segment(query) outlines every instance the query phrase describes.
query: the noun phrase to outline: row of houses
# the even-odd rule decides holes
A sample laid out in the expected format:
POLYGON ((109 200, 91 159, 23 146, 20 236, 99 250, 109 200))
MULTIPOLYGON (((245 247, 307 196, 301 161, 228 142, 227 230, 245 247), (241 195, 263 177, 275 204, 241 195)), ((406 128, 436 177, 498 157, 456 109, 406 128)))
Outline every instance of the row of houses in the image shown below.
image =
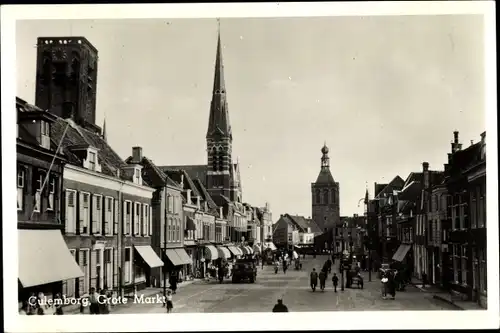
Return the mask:
MULTIPOLYGON (((67 297, 79 297, 88 292, 90 288, 116 290, 121 296, 143 288, 163 286, 173 273, 182 280, 204 275, 208 267, 245 255, 272 250, 272 215, 269 204, 259 207, 242 202, 241 187, 239 179, 239 165, 231 163, 231 156, 225 156, 212 166, 224 170, 212 172, 211 165, 199 165, 203 172, 196 173, 187 166, 157 166, 152 159, 144 154, 142 147, 133 147, 130 156, 123 160, 107 142, 105 122, 102 128, 95 123, 96 107, 97 51, 84 37, 40 37, 37 42, 36 102, 33 106, 20 98, 16 99, 17 123, 17 195, 19 258, 19 300, 25 300, 32 293, 42 292, 47 295, 61 293, 67 297)), ((209 129, 214 126, 220 131, 212 135, 219 137, 223 124, 212 122, 215 118, 221 123, 220 108, 212 108, 209 129)), ((221 88, 214 90, 214 98, 220 98, 221 88)), ((215 81, 219 82, 220 70, 216 69, 215 81)), ((221 51, 219 37, 218 58, 221 51)), ((209 144, 215 140, 209 136, 209 144)))
POLYGON ((431 170, 428 162, 424 162, 420 171, 410 173, 405 181, 397 175, 389 184, 375 184, 374 198, 367 201, 368 234, 371 248, 375 254, 374 263, 390 262, 400 263, 416 278, 451 291, 464 299, 476 302, 486 308, 487 301, 486 224, 486 134, 482 132, 480 141, 464 149, 459 141, 459 133, 455 130, 450 152, 443 170, 431 170))
POLYGON ((286 214, 280 214, 280 217, 273 227, 274 228, 273 235, 273 241, 276 245, 279 248, 287 250, 300 249, 309 249, 314 247, 314 238, 318 235, 322 233, 322 231, 318 226, 311 218, 307 218, 303 216, 286 214))

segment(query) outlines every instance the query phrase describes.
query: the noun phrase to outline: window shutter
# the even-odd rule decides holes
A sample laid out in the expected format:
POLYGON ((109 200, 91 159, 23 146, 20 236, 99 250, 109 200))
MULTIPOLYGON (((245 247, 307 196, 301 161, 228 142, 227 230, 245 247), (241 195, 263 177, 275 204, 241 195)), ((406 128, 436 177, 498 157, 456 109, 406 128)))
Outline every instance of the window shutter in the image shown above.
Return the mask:
POLYGON ((79 195, 78 210, 79 208, 79 233, 82 234, 84 233, 84 217, 85 213, 84 212, 84 194, 80 192, 79 195))
POLYGON ((91 283, 90 287, 96 287, 96 265, 97 255, 96 250, 91 250, 90 267, 90 275, 91 283))
POLYGON ((85 280, 86 276, 85 274, 86 272, 83 259, 83 255, 82 251, 78 250, 78 261, 80 268, 84 274, 84 276, 79 278, 78 279, 78 283, 79 293, 80 297, 84 295, 86 291, 85 288, 85 280))
POLYGON ((113 229, 113 234, 117 235, 119 231, 118 229, 119 223, 119 201, 116 199, 114 199, 114 210, 113 229))
POLYGON ((126 235, 127 231, 127 223, 126 225, 127 217, 126 212, 127 202, 125 201, 123 201, 122 212, 122 234, 125 235, 126 235))
POLYGON ((66 190, 66 194, 65 199, 66 197, 65 204, 65 233, 69 233, 73 232, 73 228, 71 224, 73 220, 73 214, 72 207, 69 206, 71 193, 70 191, 66 190))
POLYGON ((152 208, 150 205, 149 208, 148 222, 149 228, 149 234, 151 237, 153 233, 152 216, 152 208))
POLYGON ((118 261, 118 252, 116 248, 113 248, 113 256, 112 260, 113 272, 113 289, 117 289, 118 287, 118 266, 119 268, 118 261))

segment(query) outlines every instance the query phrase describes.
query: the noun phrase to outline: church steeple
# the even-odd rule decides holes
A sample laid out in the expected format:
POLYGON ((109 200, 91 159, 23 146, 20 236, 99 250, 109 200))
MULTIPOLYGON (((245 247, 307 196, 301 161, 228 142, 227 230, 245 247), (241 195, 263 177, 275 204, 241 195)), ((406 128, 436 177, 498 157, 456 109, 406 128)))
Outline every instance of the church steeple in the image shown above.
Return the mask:
POLYGON ((209 125, 208 124, 207 138, 217 135, 221 137, 225 137, 232 138, 231 128, 229 118, 224 76, 224 70, 222 54, 222 46, 220 34, 220 22, 218 19, 218 37, 216 54, 214 80, 212 98, 210 110, 209 125))

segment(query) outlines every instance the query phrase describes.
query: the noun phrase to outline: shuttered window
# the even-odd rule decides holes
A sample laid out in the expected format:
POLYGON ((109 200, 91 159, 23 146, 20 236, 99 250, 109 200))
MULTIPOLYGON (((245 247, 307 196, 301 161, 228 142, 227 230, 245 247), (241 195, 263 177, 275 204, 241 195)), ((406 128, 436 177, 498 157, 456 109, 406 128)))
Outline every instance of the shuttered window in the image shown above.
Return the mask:
POLYGON ((80 192, 79 209, 80 209, 79 220, 79 228, 80 234, 88 234, 89 232, 90 210, 90 194, 88 193, 80 192))
POLYGON ((119 200, 115 199, 114 200, 114 209, 113 228, 113 234, 116 235, 118 234, 119 230, 119 200))
POLYGON ((79 278, 79 294, 80 296, 85 294, 89 292, 89 280, 90 276, 89 263, 89 249, 80 249, 79 252, 79 265, 81 269, 84 274, 84 276, 79 278))
POLYGON ((75 234, 76 232, 76 191, 74 190, 68 189, 64 192, 66 192, 65 211, 65 232, 68 234, 75 234))

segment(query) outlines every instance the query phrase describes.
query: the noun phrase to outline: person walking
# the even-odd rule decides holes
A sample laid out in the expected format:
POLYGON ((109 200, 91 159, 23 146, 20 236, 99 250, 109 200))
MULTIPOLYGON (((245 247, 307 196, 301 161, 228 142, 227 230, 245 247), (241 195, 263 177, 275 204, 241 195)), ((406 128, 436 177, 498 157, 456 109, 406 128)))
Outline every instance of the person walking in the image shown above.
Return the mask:
POLYGON ((388 285, 387 287, 388 281, 388 279, 385 273, 382 276, 381 282, 382 284, 382 298, 385 299, 387 298, 387 293, 388 285))
POLYGON ((54 304, 55 310, 54 315, 63 315, 62 302, 63 301, 60 294, 58 292, 55 297, 54 304))
POLYGON ((109 314, 109 303, 106 291, 107 290, 103 289, 100 291, 100 295, 98 296, 99 304, 99 313, 102 314, 109 314))
POLYGON ((328 273, 331 273, 332 265, 332 260, 329 258, 327 261, 328 273))
POLYGON ((276 259, 275 264, 275 274, 277 274, 279 269, 279 263, 276 259))
POLYGON ((284 260, 283 263, 283 271, 285 275, 288 267, 288 263, 287 260, 284 260))
POLYGON ((89 297, 88 296, 89 300, 90 306, 89 305, 90 314, 99 314, 99 309, 98 298, 99 296, 96 291, 94 287, 93 286, 90 290, 89 297))
POLYGON ((177 286, 177 276, 174 270, 169 277, 170 288, 173 294, 176 294, 177 286))
POLYGON ((166 299, 166 301, 167 313, 171 313, 173 308, 173 292, 171 290, 167 290, 166 299))
POLYGON ((313 293, 315 290, 317 285, 318 279, 318 275, 314 267, 312 271, 310 274, 310 285, 312 289, 313 293))
POLYGON ((324 292, 326 279, 326 273, 323 269, 319 274, 320 288, 322 292, 324 292))
POLYGON ((275 305, 272 310, 272 312, 289 312, 287 307, 283 304, 283 300, 282 299, 278 299, 276 304, 275 305))
POLYGON ((337 292, 338 280, 339 280, 337 275, 335 274, 337 273, 333 273, 333 275, 332 280, 334 288, 334 292, 337 292))

